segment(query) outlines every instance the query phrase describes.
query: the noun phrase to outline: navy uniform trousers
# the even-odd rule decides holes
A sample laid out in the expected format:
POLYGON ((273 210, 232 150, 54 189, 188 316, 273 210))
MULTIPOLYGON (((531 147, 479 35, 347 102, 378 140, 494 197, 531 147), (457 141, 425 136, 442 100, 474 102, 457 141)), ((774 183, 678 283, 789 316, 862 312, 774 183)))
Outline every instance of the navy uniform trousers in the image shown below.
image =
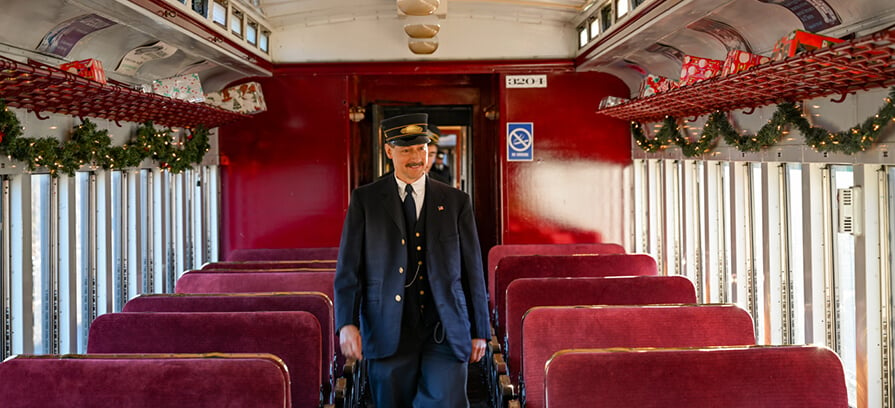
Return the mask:
POLYGON ((404 303, 401 326, 401 335, 397 352, 390 357, 368 360, 368 374, 372 395, 377 407, 413 408, 468 408, 466 392, 467 374, 467 362, 459 360, 447 342, 433 302, 428 283, 427 269, 424 263, 425 255, 425 210, 418 221, 405 219, 407 230, 415 232, 409 235, 407 266, 415 271, 405 275, 404 303))
POLYGON ((435 338, 441 331, 440 327, 421 339, 418 334, 402 332, 398 353, 385 358, 368 360, 368 375, 372 396, 377 408, 402 408, 406 407, 423 408, 469 408, 469 403, 466 395, 467 381, 467 362, 458 360, 446 342, 438 343, 435 338))

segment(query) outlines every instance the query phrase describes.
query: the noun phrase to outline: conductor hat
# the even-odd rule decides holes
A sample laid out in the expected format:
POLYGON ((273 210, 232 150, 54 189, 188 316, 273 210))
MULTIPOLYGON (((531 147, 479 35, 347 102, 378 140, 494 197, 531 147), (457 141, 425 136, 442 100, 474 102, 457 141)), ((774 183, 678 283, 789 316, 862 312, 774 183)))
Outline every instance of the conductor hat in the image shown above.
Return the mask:
POLYGON ((430 143, 437 144, 438 144, 441 134, 440 129, 435 125, 431 125, 430 123, 429 128, 429 133, 430 143))
POLYGON ((430 140, 427 120, 429 115, 425 113, 414 113, 395 116, 382 120, 381 125, 381 129, 385 138, 385 142, 399 146, 410 146, 420 144, 427 144, 430 140))

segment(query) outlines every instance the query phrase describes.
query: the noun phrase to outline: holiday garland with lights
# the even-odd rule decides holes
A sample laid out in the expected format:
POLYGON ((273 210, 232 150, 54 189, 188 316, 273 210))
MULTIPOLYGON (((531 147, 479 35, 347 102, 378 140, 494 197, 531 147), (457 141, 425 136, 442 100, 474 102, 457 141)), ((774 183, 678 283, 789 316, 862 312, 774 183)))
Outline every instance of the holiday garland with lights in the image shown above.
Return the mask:
POLYGON ((177 173, 191 168, 193 164, 201 162, 205 154, 209 150, 208 131, 202 127, 192 128, 181 142, 176 140, 171 129, 157 130, 150 121, 138 126, 134 140, 121 146, 111 146, 111 140, 107 130, 98 130, 96 124, 87 119, 83 119, 81 124, 75 127, 69 140, 63 142, 51 137, 38 138, 22 137, 23 132, 21 124, 13 112, 8 109, 4 103, 0 100, 0 153, 19 161, 25 162, 30 172, 40 168, 46 168, 52 176, 56 177, 61 173, 71 176, 83 166, 91 165, 105 169, 119 169, 139 166, 144 159, 152 159, 159 163, 159 167, 177 173))
POLYGON ((812 126, 798 105, 791 102, 781 103, 767 124, 761 127, 755 135, 740 135, 730 123, 725 114, 721 112, 714 112, 709 117, 698 140, 691 142, 679 129, 678 121, 672 117, 666 117, 655 138, 647 138, 644 134, 641 124, 632 121, 631 130, 637 145, 646 152, 655 152, 673 143, 679 146, 686 157, 698 156, 710 151, 716 140, 720 137, 728 144, 743 152, 755 152, 774 145, 780 141, 787 125, 794 126, 803 136, 807 144, 819 152, 841 152, 849 155, 866 150, 872 146, 885 126, 895 120, 895 88, 892 88, 884 104, 875 115, 868 118, 861 124, 842 132, 832 132, 820 127, 812 126))

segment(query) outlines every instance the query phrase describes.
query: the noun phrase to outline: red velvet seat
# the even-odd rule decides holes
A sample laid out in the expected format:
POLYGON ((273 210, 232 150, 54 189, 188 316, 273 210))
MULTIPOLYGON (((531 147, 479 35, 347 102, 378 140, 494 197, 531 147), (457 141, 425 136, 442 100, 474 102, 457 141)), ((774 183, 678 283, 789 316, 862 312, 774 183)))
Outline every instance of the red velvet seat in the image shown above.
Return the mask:
POLYGON ((733 304, 713 305, 620 306, 572 307, 537 307, 529 310, 523 319, 521 359, 522 363, 522 384, 526 408, 544 408, 544 368, 551 356, 558 351, 566 349, 586 348, 637 347, 695 347, 749 345, 755 345, 753 322, 748 312, 733 304))
POLYGON ((339 247, 321 247, 319 248, 260 248, 236 249, 230 252, 226 259, 228 261, 275 261, 298 260, 334 260, 338 258, 339 247))
POLYGON ((679 407, 702 408, 731 407, 787 407, 844 408, 849 406, 844 374, 840 358, 832 351, 824 347, 810 346, 755 346, 742 348, 686 349, 633 349, 629 351, 611 350, 567 350, 556 353, 546 366, 546 408, 557 408, 597 406, 603 408, 654 407, 679 407))
POLYGON ((325 294, 318 292, 285 292, 282 293, 232 294, 144 294, 131 299, 124 306, 121 312, 249 312, 272 311, 304 311, 313 314, 320 324, 323 339, 322 346, 322 359, 324 366, 322 377, 323 383, 328 385, 327 396, 334 385, 334 378, 341 375, 341 371, 344 361, 334 335, 334 315, 332 302, 325 294))
MULTIPOLYGON (((612 243, 591 243, 589 244, 513 244, 495 245, 488 252, 487 264, 488 262, 487 281, 489 288, 489 292, 492 296, 491 301, 493 302, 494 286, 494 274, 500 260, 507 256, 544 255, 571 255, 594 254, 626 253, 624 249, 621 245, 612 243)), ((494 308, 494 303, 491 303, 489 307, 494 308)))
POLYGON ((645 276, 658 274, 657 266, 655 260, 647 254, 607 254, 609 255, 559 256, 507 256, 500 261, 495 272, 495 292, 490 293, 496 307, 494 321, 499 339, 505 337, 505 329, 502 325, 505 305, 505 295, 507 287, 514 279, 540 277, 595 277, 618 276, 645 276))
POLYGON ((303 272, 205 272, 191 271, 182 275, 175 284, 175 293, 253 293, 299 291, 314 291, 326 294, 332 300, 334 296, 334 287, 335 271, 303 272))
POLYGON ((0 403, 5 408, 43 408, 52 407, 85 408, 109 407, 126 408, 149 408, 187 406, 194 408, 243 407, 266 408, 291 408, 289 374, 281 359, 269 354, 226 354, 198 355, 184 354, 180 355, 68 355, 13 356, 0 364, 0 403))
POLYGON ((512 381, 517 381, 520 370, 520 352, 522 337, 522 317, 531 308, 541 306, 608 305, 681 304, 691 304, 697 301, 695 287, 690 280, 682 276, 640 276, 636 277, 560 278, 530 278, 516 279, 508 285, 506 293, 506 319, 504 323, 507 330, 506 355, 512 381))
POLYGON ((283 270, 296 270, 313 271, 322 269, 335 270, 337 260, 294 260, 292 261, 235 261, 233 262, 227 261, 206 263, 199 269, 204 271, 215 270, 266 270, 270 271, 283 270))
POLYGON ((111 313, 98 316, 90 325, 87 352, 111 354, 130 353, 270 353, 282 359, 289 371, 293 408, 319 407, 321 401, 322 372, 321 350, 322 344, 320 324, 311 313, 298 311, 283 312, 224 312, 206 313, 202 312, 186 313, 111 313))

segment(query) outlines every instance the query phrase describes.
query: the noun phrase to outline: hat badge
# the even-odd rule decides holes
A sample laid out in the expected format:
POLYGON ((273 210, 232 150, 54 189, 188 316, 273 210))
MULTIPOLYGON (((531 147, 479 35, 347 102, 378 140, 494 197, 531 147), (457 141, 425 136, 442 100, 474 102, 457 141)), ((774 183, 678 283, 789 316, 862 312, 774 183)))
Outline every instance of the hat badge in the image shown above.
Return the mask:
POLYGON ((411 134, 420 133, 422 132, 422 128, 420 126, 416 125, 409 125, 401 129, 400 133, 403 134, 411 134))

